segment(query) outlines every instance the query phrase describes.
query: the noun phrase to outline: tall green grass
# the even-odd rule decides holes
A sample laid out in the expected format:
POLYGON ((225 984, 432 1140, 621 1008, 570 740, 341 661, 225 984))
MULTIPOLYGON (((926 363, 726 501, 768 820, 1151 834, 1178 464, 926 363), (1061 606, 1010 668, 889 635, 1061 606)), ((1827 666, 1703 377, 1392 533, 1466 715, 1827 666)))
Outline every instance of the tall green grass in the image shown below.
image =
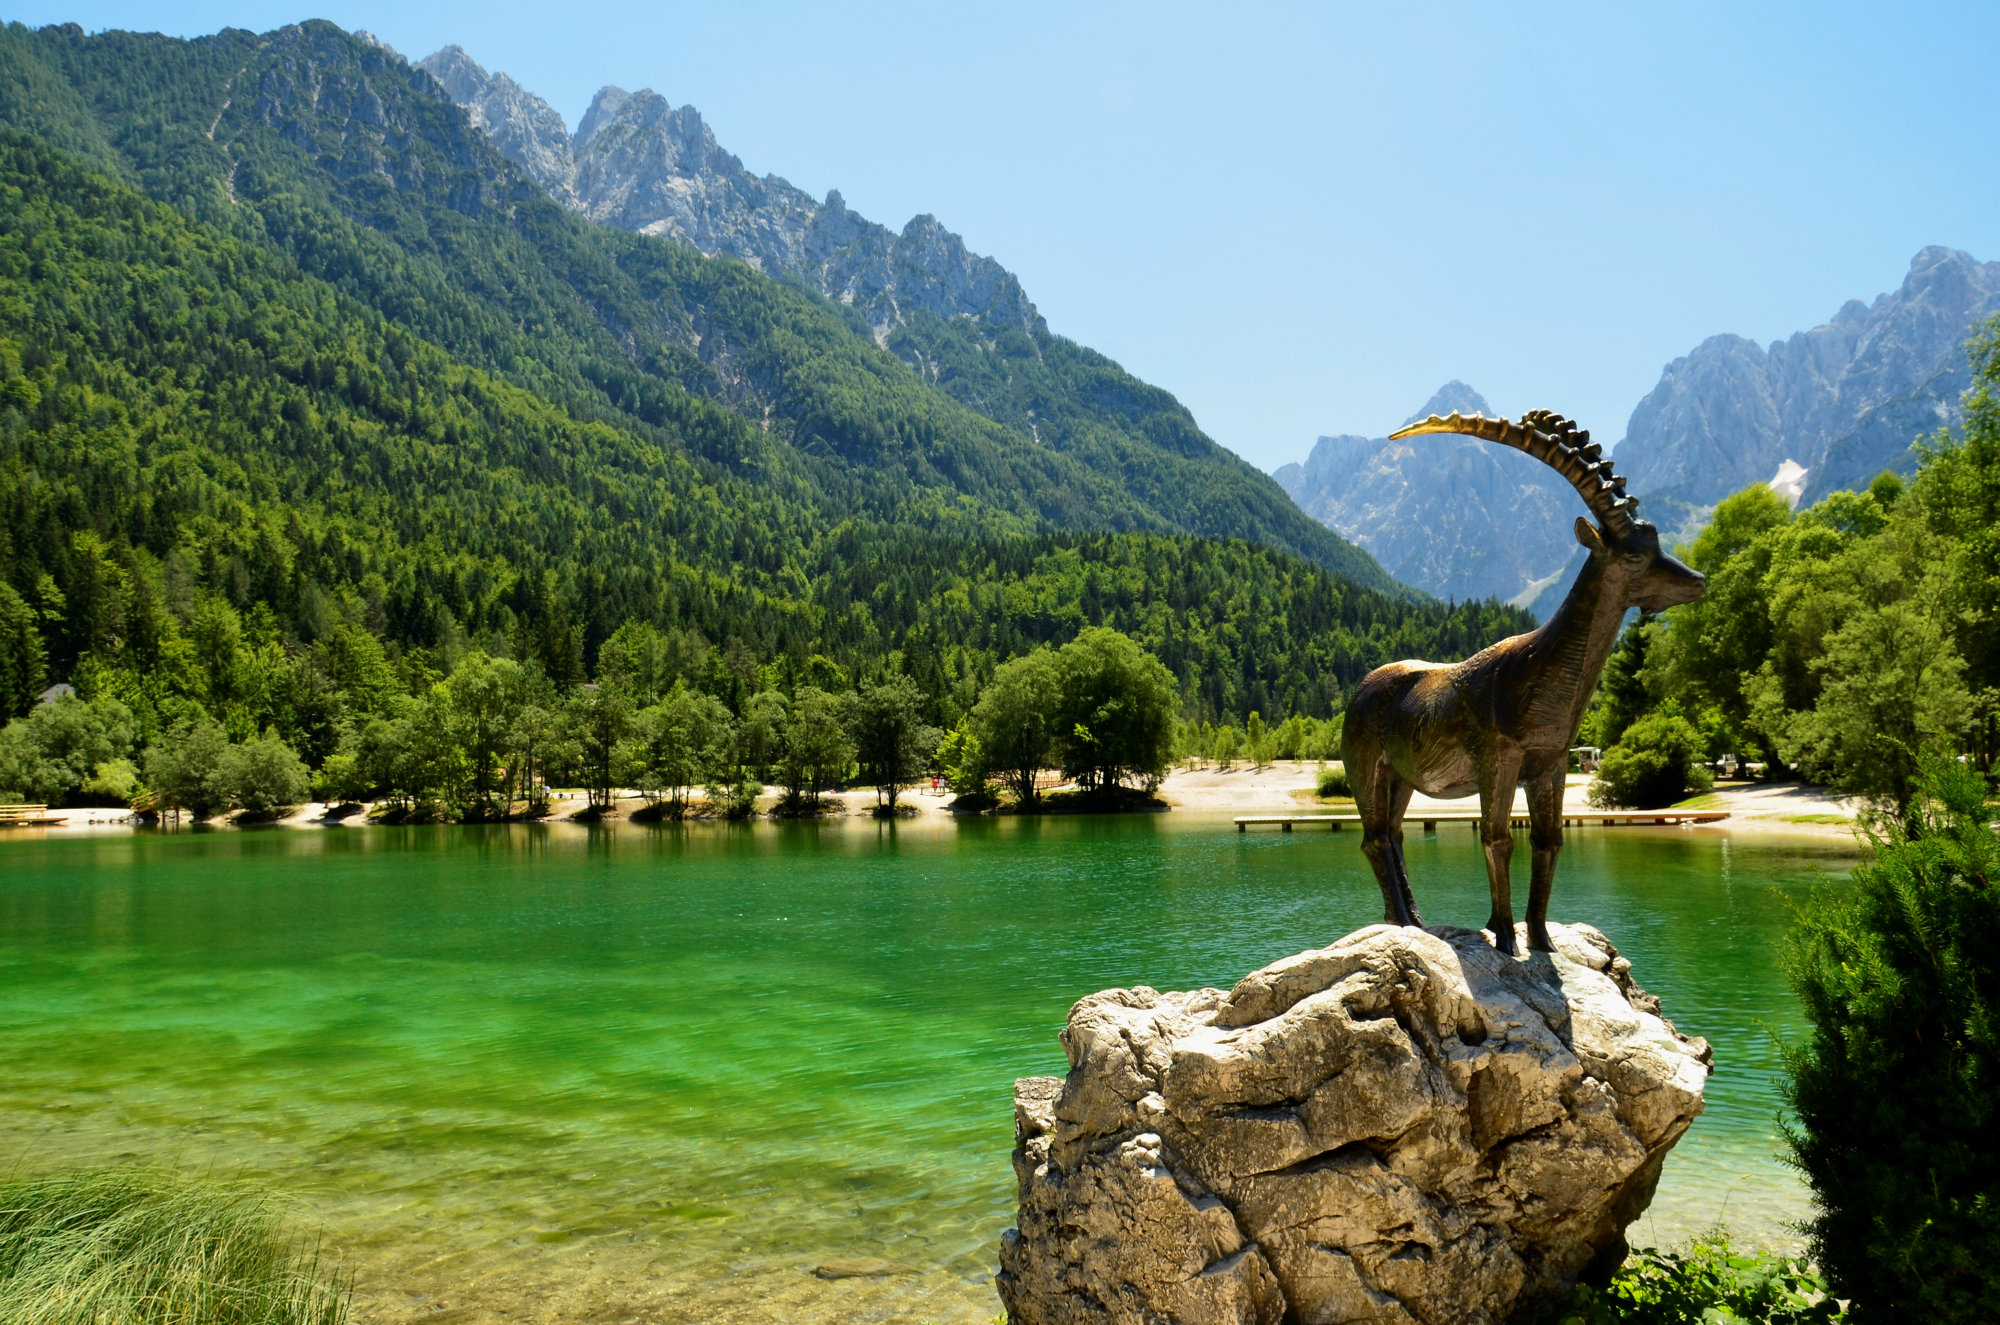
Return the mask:
POLYGON ((240 1185, 139 1166, 32 1178, 0 1183, 0 1325, 345 1325, 348 1289, 283 1222, 269 1197, 240 1185))

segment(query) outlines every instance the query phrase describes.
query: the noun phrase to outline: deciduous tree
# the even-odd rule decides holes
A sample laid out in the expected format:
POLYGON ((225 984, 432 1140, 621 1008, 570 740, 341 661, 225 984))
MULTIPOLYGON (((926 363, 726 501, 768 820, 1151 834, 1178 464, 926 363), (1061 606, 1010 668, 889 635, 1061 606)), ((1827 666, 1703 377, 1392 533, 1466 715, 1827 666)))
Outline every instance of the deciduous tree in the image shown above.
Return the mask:
POLYGON ((225 800, 252 818, 270 818, 310 797, 310 774, 295 752, 278 735, 267 734, 226 748, 218 760, 215 775, 225 800))
POLYGON ((845 727, 845 706, 840 697, 813 686, 801 686, 794 695, 785 734, 784 763, 787 784, 793 804, 817 809, 822 790, 844 779, 854 759, 854 745, 845 727))
POLYGON ((1055 665, 1059 703, 1053 736, 1065 772, 1087 790, 1103 790, 1134 774, 1151 782, 1164 772, 1169 762, 1178 697, 1171 673, 1155 658, 1118 630, 1100 627, 1085 630, 1056 654, 1055 665))
POLYGON ((230 745, 227 733, 219 724, 204 720, 171 733, 148 749, 145 766, 146 781, 156 790, 162 808, 185 809, 201 820, 229 807, 229 791, 220 775, 222 760, 230 745))
POLYGON ((449 707, 451 734, 470 777, 470 805, 479 817, 504 814, 502 769, 513 724, 525 698, 526 683, 521 667, 510 659, 493 659, 481 651, 473 651, 460 660, 443 687, 449 707))
POLYGON ((1051 651, 1038 649, 998 666, 970 715, 973 734, 977 737, 987 767, 1012 787, 1022 808, 1033 808, 1037 803, 1036 777, 1053 759, 1058 723, 1062 713, 1062 678, 1051 651))
POLYGON ((103 697, 88 701, 71 694, 36 706, 25 716, 7 724, 0 732, 0 794, 56 806, 77 795, 101 766, 127 757, 132 753, 133 729, 131 712, 117 700, 103 697))
POLYGON ((921 769, 937 751, 942 732, 922 722, 922 711, 927 698, 911 678, 895 674, 878 683, 863 685, 849 702, 849 723, 862 778, 875 784, 879 798, 885 797, 889 812, 894 813, 900 787, 915 780, 921 769))
POLYGON ((601 810, 612 807, 615 792, 614 773, 621 745, 629 734, 632 716, 630 700, 612 688, 586 685, 574 693, 562 708, 564 735, 573 746, 582 783, 586 787, 590 808, 601 810))
POLYGON ((670 815, 677 818, 685 813, 693 786, 707 786, 723 797, 731 780, 734 730, 727 708, 717 698, 690 689, 678 680, 661 703, 640 711, 634 718, 628 756, 634 786, 655 803, 664 802, 670 815))

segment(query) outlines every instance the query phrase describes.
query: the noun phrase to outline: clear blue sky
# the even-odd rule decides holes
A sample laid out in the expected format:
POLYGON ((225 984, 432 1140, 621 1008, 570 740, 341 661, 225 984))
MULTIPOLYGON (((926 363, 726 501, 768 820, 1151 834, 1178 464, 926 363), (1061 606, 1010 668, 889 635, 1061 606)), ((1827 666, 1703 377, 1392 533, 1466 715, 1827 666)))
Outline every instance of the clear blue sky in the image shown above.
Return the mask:
POLYGON ((1303 455, 1323 431, 1385 432, 1450 377, 1464 378, 1507 413, 1542 404, 1574 415, 1610 442, 1668 361, 1717 331, 1770 340, 1824 321, 1845 300, 1893 289, 1919 247, 1937 242, 2000 259, 1999 5, 1289 5, 940 4, 424 3, 334 0, 310 10, 263 0, 127 3, 0 0, 7 18, 201 34, 228 24, 262 30, 314 15, 372 31, 413 59, 451 41, 552 101, 572 125, 604 82, 693 102, 744 163, 818 193, 837 186, 854 209, 894 227, 926 210, 1016 272, 1055 330, 1104 351, 1185 401, 1211 435, 1266 469, 1303 455))

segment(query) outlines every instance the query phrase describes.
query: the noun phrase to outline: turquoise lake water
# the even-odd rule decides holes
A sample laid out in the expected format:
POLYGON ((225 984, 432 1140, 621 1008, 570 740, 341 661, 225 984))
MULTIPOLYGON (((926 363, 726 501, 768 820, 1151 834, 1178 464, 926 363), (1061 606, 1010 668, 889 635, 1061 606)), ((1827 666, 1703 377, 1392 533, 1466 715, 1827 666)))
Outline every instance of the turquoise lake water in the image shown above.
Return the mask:
MULTIPOLYGON (((1228 986, 1250 969, 1380 919, 1380 898, 1352 833, 1237 834, 1226 819, 1166 815, 1086 819, 755 825, 367 829, 78 836, 0 842, 0 1163, 13 1169, 141 1157, 248 1175, 287 1191, 354 1273, 361 1321, 989 1321, 999 1310, 989 1279, 998 1232, 1012 1221, 1010 1082, 1066 1067, 1055 1037, 1073 1000, 1105 986, 1228 986), (906 1267, 887 1277, 826 1282, 809 1274, 822 1261, 866 1255, 906 1267)), ((1633 1240, 1669 1242, 1719 1222, 1752 1241, 1787 1245, 1805 1202, 1779 1158, 1774 1040, 1801 1030, 1775 956, 1793 901, 1852 866, 1853 850, 1838 840, 1586 828, 1565 851, 1552 916, 1603 928, 1681 1028, 1715 1043, 1708 1111, 1668 1161, 1659 1197, 1633 1240)), ((1410 867, 1427 920, 1474 926, 1486 916, 1482 866, 1470 831, 1410 836, 1410 867)))

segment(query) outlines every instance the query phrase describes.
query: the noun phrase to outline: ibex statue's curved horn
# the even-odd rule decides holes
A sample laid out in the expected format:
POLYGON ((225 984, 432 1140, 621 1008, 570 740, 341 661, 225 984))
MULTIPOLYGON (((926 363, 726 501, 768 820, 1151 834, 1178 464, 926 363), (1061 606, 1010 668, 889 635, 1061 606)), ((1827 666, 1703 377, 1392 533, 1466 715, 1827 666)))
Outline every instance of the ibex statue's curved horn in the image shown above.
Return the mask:
POLYGON ((1546 410, 1532 410, 1523 415, 1522 422, 1453 413, 1445 417, 1433 416, 1390 433, 1390 440, 1425 434, 1463 434, 1519 449, 1551 466, 1575 488, 1591 512, 1608 531, 1621 539, 1631 532, 1638 501, 1625 493, 1625 479, 1614 472, 1611 460, 1602 456, 1602 448, 1570 420, 1546 410))

